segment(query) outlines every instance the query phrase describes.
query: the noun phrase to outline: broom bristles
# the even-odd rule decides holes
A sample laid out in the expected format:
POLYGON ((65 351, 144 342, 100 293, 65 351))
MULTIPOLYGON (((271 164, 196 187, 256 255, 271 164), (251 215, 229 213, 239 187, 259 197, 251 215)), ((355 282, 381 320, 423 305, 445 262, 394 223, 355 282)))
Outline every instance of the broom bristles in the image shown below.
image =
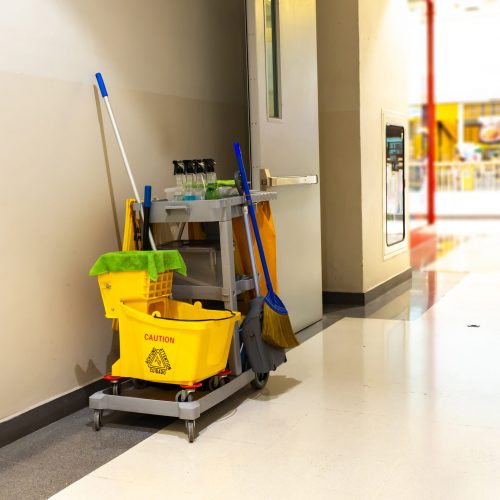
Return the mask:
POLYGON ((262 337, 265 342, 273 346, 281 348, 290 348, 298 346, 299 343, 293 331, 288 313, 284 314, 275 311, 269 303, 265 300, 263 310, 263 318, 262 337))

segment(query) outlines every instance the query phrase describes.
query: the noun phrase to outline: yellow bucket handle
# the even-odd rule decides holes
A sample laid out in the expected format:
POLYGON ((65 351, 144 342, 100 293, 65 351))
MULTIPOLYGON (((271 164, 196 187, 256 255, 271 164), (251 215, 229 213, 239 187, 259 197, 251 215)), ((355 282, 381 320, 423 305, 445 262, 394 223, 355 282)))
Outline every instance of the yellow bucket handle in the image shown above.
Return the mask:
POLYGON ((230 310, 226 309, 224 309, 224 311, 230 313, 230 316, 224 318, 220 318, 198 319, 184 319, 176 318, 160 317, 158 312, 153 313, 153 317, 158 319, 165 320, 173 321, 188 322, 198 322, 219 321, 223 321, 228 320, 236 316, 236 313, 230 310))

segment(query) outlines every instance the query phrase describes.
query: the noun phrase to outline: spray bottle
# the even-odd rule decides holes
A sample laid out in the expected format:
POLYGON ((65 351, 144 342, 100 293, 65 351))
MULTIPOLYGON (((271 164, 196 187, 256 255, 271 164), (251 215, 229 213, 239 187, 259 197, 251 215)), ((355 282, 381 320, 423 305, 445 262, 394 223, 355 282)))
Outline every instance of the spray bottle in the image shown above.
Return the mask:
POLYGON ((185 174, 186 180, 185 178, 184 195, 184 200, 190 201, 195 200, 195 171, 194 162, 189 160, 184 160, 185 174))
POLYGON ((174 175, 176 182, 176 189, 174 193, 174 200, 180 201, 184 199, 185 191, 185 177, 184 162, 180 161, 173 161, 174 169, 174 175))
POLYGON ((194 160, 196 176, 195 181, 195 196, 197 200, 205 199, 206 185, 206 176, 204 162, 201 160, 194 160))
POLYGON ((206 200, 213 199, 220 199, 220 194, 217 182, 217 178, 215 168, 216 162, 212 159, 204 159, 207 181, 207 187, 205 197, 206 200))

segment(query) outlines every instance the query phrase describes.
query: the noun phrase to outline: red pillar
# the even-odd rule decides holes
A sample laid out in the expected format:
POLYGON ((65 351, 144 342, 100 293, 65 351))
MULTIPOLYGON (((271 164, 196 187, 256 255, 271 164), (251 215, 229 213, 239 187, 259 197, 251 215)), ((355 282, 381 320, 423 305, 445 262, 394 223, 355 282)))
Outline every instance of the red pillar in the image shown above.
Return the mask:
POLYGON ((435 224, 435 192, 436 188, 435 173, 435 160, 436 146, 435 142, 436 130, 435 105, 434 88, 434 0, 426 0, 427 8, 427 114, 428 146, 427 170, 428 182, 428 224, 435 224))

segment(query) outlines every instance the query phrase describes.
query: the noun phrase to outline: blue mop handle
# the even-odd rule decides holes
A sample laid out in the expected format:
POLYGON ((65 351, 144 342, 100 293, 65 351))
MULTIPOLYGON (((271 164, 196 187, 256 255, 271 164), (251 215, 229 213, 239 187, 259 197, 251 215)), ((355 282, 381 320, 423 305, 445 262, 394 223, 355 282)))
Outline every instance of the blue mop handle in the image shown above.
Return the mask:
POLYGON ((240 172, 244 190, 251 218, 255 236, 263 269, 268 290, 268 293, 274 293, 271 279, 269 273, 265 257, 263 246, 261 239, 252 199, 250 192, 245 170, 240 146, 238 142, 234 142, 233 144, 240 172))
POLYGON ((100 91, 103 98, 108 96, 108 93, 105 85, 104 80, 101 73, 99 72, 95 74, 100 91))

